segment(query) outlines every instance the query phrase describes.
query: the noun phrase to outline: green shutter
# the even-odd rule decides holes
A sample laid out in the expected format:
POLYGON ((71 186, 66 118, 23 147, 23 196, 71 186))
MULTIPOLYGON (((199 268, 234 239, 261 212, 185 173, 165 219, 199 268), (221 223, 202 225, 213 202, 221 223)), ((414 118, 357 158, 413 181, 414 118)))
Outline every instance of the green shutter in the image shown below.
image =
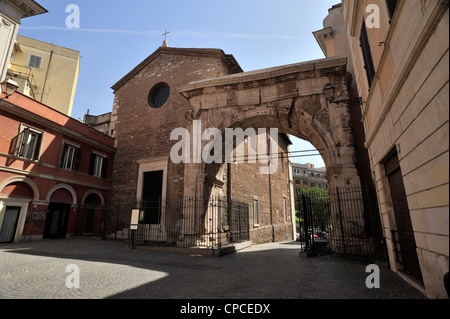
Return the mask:
POLYGON ((74 171, 79 171, 81 166, 82 150, 81 148, 76 148, 74 159, 74 163, 73 168, 74 171))

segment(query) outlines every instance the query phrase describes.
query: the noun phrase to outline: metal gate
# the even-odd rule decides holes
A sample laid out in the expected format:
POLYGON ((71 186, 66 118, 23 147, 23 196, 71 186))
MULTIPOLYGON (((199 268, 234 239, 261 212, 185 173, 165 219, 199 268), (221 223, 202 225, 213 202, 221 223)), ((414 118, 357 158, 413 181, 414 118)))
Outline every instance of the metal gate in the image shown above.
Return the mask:
POLYGON ((299 192, 297 195, 297 209, 299 221, 298 238, 296 239, 302 242, 304 251, 313 255, 328 253, 332 252, 329 246, 329 239, 332 230, 330 196, 324 191, 319 190, 317 191, 299 192))
POLYGON ((228 226, 230 231, 229 242, 234 243, 238 243, 250 240, 250 230, 249 223, 250 225, 249 216, 249 205, 246 203, 228 201, 228 226))
POLYGON ((296 205, 297 214, 298 240, 303 243, 303 251, 310 256, 333 253, 349 258, 355 258, 367 260, 387 261, 385 245, 377 204, 376 193, 371 188, 351 188, 341 189, 337 188, 329 192, 319 189, 312 189, 304 190, 298 193, 296 205))

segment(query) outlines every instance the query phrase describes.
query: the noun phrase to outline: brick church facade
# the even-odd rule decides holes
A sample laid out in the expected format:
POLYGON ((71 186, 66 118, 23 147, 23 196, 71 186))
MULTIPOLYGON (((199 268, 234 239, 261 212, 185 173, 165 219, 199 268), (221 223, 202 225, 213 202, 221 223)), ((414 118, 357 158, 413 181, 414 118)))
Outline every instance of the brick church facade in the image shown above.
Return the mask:
MULTIPOLYGON (((168 47, 165 43, 146 59, 113 86, 115 96, 111 120, 110 130, 117 143, 112 185, 110 194, 111 224, 127 225, 131 217, 131 210, 127 209, 123 210, 115 207, 131 207, 129 203, 146 201, 151 196, 157 197, 164 205, 193 195, 186 193, 185 175, 188 164, 173 162, 170 157, 170 150, 179 141, 171 139, 171 132, 177 128, 185 128, 190 120, 188 114, 191 109, 189 101, 180 94, 178 89, 190 83, 243 72, 235 58, 219 49, 189 49, 168 47)), ((293 197, 290 180, 291 168, 287 154, 290 141, 287 135, 280 133, 276 153, 279 158, 277 174, 265 175, 260 174, 261 164, 246 163, 204 164, 214 166, 214 170, 220 178, 210 181, 209 197, 222 196, 227 201, 239 202, 248 206, 250 239, 254 244, 275 241, 293 240, 293 197)), ((153 227, 161 221, 153 220, 148 228, 153 227)), ((203 192, 194 196, 206 196, 203 192)), ((165 214, 175 214, 168 210, 165 214)))

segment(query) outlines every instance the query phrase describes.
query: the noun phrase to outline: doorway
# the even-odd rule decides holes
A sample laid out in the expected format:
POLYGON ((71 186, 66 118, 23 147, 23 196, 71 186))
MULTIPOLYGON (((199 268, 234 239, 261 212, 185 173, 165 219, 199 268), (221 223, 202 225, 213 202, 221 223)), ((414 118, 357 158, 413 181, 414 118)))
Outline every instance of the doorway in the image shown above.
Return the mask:
POLYGON ((164 171, 155 171, 151 172, 145 172, 143 182, 143 192, 142 196, 144 212, 144 224, 152 224, 150 225, 160 224, 161 218, 162 198, 163 176, 164 171))
POLYGON ((93 232, 94 217, 95 213, 95 209, 91 208, 88 208, 86 211, 86 218, 85 222, 84 233, 89 234, 93 232))
POLYGON ((44 232, 43 238, 46 239, 46 238, 55 239, 65 238, 67 233, 67 229, 70 209, 71 205, 70 204, 50 203, 49 205, 44 232))
POLYGON ((98 195, 94 193, 90 193, 84 201, 84 206, 80 208, 79 213, 81 210, 82 214, 77 218, 81 218, 81 221, 83 224, 80 229, 82 234, 92 234, 96 232, 100 232, 100 229, 98 229, 98 221, 100 216, 97 215, 101 213, 100 209, 101 207, 101 201, 98 195))
POLYGON ((403 180, 403 177, 397 152, 395 150, 384 163, 385 169, 385 174, 388 179, 392 201, 394 214, 397 230, 401 259, 397 261, 402 264, 404 271, 412 276, 421 282, 423 282, 422 276, 416 249, 417 248, 415 240, 407 198, 403 180))
POLYGON ((16 232, 21 209, 21 207, 13 207, 7 206, 1 225, 0 232, 0 243, 6 243, 13 242, 16 232))

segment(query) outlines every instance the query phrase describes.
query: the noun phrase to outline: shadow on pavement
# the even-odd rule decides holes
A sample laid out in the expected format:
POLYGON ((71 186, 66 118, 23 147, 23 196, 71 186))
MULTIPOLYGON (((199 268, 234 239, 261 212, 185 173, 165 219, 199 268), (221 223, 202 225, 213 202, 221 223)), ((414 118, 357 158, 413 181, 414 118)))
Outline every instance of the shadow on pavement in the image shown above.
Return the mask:
MULTIPOLYGON (((291 299, 427 299, 421 293, 390 270, 380 267, 380 289, 370 289, 366 287, 367 272, 365 264, 346 261, 341 258, 330 255, 311 258, 299 258, 300 242, 292 242, 252 246, 233 254, 220 257, 203 257, 196 255, 158 252, 141 249, 130 250, 124 241, 81 239, 71 238, 62 240, 48 240, 7 245, 0 245, 0 264, 5 272, 9 271, 8 267, 15 267, 16 263, 30 262, 27 257, 43 257, 32 261, 37 268, 41 262, 44 267, 49 258, 66 259, 71 263, 86 261, 98 263, 80 270, 84 279, 94 275, 94 267, 98 267, 94 280, 98 280, 94 289, 102 290, 103 277, 113 280, 107 273, 102 273, 102 268, 108 263, 108 268, 121 265, 168 274, 164 277, 129 289, 122 289, 116 285, 114 290, 109 293, 104 291, 103 297, 114 299, 291 299)), ((127 267, 128 274, 121 274, 139 282, 142 273, 133 274, 127 267)), ((41 275, 30 266, 32 276, 37 278, 41 275)), ((8 278, 9 284, 21 278, 8 278)), ((111 289, 111 284, 105 285, 104 289, 111 289)), ((56 298, 66 298, 62 295, 56 298)))

